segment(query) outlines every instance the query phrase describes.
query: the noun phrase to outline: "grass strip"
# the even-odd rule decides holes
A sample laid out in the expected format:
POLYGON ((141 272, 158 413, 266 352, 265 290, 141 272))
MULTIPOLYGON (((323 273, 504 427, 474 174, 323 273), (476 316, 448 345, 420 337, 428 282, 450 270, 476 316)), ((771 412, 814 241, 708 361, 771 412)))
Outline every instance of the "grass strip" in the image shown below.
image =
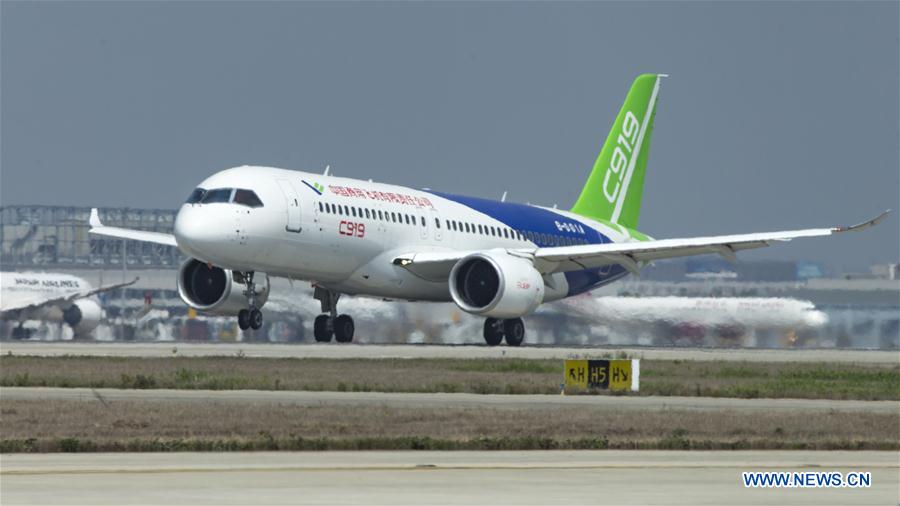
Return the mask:
MULTIPOLYGON (((0 386, 36 386, 147 389, 151 388, 228 390, 239 389, 274 390, 415 392, 425 393, 456 392, 487 394, 558 394, 563 377, 563 361, 538 359, 350 359, 218 357, 45 357, 0 355, 0 386)), ((900 365, 828 363, 781 363, 648 360, 641 363, 641 395, 694 396, 752 398, 781 398, 900 400, 900 365)))
POLYGON ((401 407, 362 405, 330 405, 300 406, 275 403, 160 402, 119 401, 99 402, 0 399, 0 452, 187 451, 306 450, 474 450, 579 449, 725 449, 900 450, 900 413, 770 412, 701 411, 661 409, 621 412, 592 407, 566 407, 552 410, 521 408, 467 407, 401 407))

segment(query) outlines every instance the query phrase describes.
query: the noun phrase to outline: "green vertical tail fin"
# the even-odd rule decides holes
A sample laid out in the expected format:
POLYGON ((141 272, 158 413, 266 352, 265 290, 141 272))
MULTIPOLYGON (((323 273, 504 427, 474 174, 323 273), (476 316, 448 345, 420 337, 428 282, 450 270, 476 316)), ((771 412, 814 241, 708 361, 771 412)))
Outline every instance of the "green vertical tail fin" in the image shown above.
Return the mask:
POLYGON ((633 229, 637 227, 642 197, 645 173, 660 82, 663 74, 643 74, 636 78, 596 160, 591 173, 579 197, 570 211, 583 216, 612 222, 633 229))

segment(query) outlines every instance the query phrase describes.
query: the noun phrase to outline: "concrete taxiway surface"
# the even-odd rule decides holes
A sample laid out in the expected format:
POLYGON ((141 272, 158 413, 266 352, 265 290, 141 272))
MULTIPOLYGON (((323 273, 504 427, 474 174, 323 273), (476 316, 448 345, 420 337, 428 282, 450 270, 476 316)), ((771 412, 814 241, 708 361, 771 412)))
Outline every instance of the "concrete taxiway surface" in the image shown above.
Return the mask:
POLYGON ((142 390, 29 387, 2 387, 0 391, 0 400, 67 400, 97 402, 132 401, 165 402, 190 402, 203 401, 249 403, 271 403, 301 405, 371 405, 405 407, 481 407, 538 409, 565 406, 593 406, 614 409, 655 409, 757 411, 835 411, 881 413, 900 413, 900 401, 875 401, 808 399, 750 399, 698 397, 630 396, 493 395, 461 393, 403 393, 228 390, 142 390))
POLYGON ((669 360, 697 360, 773 362, 832 362, 900 364, 900 354, 895 351, 867 350, 805 349, 711 349, 689 348, 611 347, 496 347, 470 345, 388 345, 360 344, 265 344, 243 343, 108 343, 38 342, 0 342, 0 353, 6 354, 48 356, 73 355, 147 357, 184 356, 227 356, 317 358, 499 358, 503 357, 536 359, 601 358, 623 352, 634 358, 669 360))
POLYGON ((896 452, 817 452, 795 451, 745 452, 613 451, 536 451, 532 452, 379 452, 99 454, 9 454, 2 457, 0 500, 4 505, 151 504, 562 504, 896 504, 900 498, 900 467, 896 452), (871 488, 787 488, 755 489, 742 486, 742 471, 871 471, 871 488))

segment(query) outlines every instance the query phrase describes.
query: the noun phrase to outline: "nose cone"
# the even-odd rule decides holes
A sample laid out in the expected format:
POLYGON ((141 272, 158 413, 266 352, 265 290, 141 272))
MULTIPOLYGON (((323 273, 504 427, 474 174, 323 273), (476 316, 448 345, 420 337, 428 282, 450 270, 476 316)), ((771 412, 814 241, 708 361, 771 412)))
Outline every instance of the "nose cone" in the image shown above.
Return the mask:
POLYGON ((179 248, 183 251, 200 260, 211 261, 227 242, 226 224, 217 219, 215 213, 203 206, 184 204, 176 216, 173 233, 179 248))

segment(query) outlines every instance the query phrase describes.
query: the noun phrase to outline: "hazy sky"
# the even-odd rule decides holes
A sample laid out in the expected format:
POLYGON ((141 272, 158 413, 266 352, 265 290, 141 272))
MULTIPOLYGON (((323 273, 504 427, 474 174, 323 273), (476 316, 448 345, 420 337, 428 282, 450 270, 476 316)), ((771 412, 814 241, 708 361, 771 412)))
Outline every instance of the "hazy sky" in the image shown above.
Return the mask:
MULTIPOLYGON (((671 73, 663 83, 649 162, 640 229, 659 238, 851 224, 900 205, 899 2, 601 3, 224 2, 4 2, 0 3, 0 186, 3 205, 31 203, 175 208, 204 176, 231 165, 258 164, 317 171, 330 164, 336 174, 493 198, 508 190, 511 200, 569 207, 577 196, 632 79, 641 72, 671 73)), ((897 212, 880 227, 858 235, 806 240, 746 255, 742 258, 810 259, 855 268, 900 259, 897 212)))

